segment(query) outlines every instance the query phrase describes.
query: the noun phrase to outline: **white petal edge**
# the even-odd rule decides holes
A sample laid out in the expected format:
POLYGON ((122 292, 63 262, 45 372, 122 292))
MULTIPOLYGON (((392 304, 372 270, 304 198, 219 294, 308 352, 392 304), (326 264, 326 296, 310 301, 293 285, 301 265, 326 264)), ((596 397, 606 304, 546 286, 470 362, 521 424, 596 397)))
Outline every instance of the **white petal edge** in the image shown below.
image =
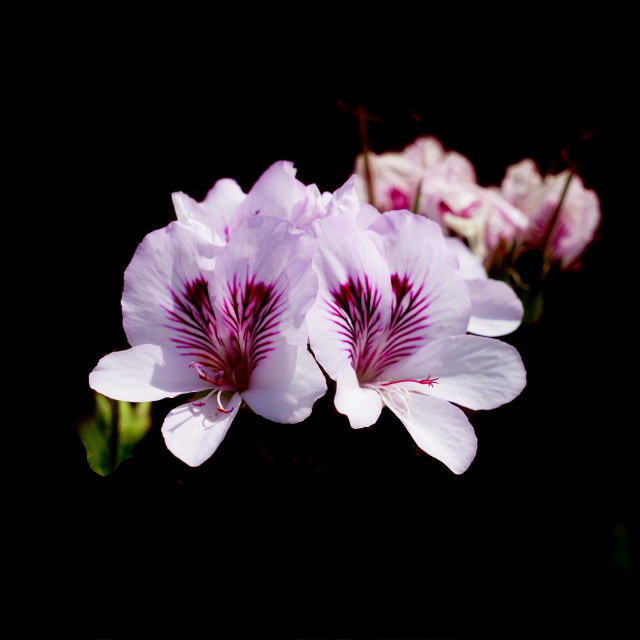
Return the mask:
POLYGON ((282 341, 271 350, 265 359, 261 361, 252 373, 249 388, 242 392, 242 397, 254 412, 271 421, 282 423, 295 423, 303 421, 310 416, 314 402, 326 393, 326 381, 322 372, 313 357, 306 348, 292 345, 282 341))
POLYGON ((524 311, 523 304, 513 289, 507 284, 501 281, 487 278, 487 279, 466 280, 471 300, 471 315, 467 332, 490 337, 504 336, 511 333, 517 329, 521 324, 524 311))
POLYGON ((400 419, 418 446, 429 455, 441 461, 455 474, 460 474, 466 471, 475 457, 477 449, 477 439, 473 428, 463 411, 447 402, 421 394, 408 392, 385 395, 385 401, 390 410, 400 419))
POLYGON ((336 378, 336 389, 334 403, 337 410, 348 417, 351 427, 355 429, 368 427, 377 422, 383 407, 382 399, 377 391, 373 389, 361 387, 355 371, 348 360, 344 360, 340 366, 336 378))
POLYGON ((209 388, 210 384, 200 380, 196 373, 189 368, 187 359, 157 345, 143 344, 126 350, 113 352, 103 357, 89 375, 89 384, 92 389, 110 398, 132 402, 154 401, 209 388))
POLYGON ((195 467, 200 465, 212 456, 224 438, 239 409, 242 398, 236 393, 224 407, 228 413, 218 411, 218 403, 215 394, 206 398, 204 406, 196 406, 191 403, 182 404, 167 414, 161 429, 167 447, 172 454, 190 466, 195 467))

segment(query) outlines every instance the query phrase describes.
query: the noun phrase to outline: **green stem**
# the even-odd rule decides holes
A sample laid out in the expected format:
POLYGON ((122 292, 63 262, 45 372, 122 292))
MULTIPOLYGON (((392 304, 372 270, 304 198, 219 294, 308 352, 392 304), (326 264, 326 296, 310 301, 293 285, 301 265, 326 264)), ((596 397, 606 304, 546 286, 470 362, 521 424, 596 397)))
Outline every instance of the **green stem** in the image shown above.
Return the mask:
POLYGON ((111 399, 111 426, 110 449, 110 470, 114 471, 118 463, 119 443, 119 403, 117 400, 111 399))

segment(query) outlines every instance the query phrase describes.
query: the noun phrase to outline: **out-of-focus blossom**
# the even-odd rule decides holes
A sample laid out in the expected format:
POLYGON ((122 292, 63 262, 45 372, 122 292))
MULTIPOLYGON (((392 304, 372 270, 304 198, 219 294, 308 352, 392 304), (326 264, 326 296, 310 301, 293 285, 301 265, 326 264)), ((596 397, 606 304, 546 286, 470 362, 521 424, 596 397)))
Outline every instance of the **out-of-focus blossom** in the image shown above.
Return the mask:
POLYGON ((318 239, 318 250, 313 262, 319 278, 319 295, 308 316, 310 344, 318 362, 336 383, 335 407, 348 417, 352 428, 366 427, 376 423, 384 405, 398 416, 419 447, 448 466, 455 473, 464 473, 475 456, 477 444, 475 433, 460 405, 473 410, 491 409, 514 399, 524 387, 526 376, 520 357, 514 348, 495 339, 467 334, 471 311, 469 290, 461 274, 457 257, 448 247, 439 224, 407 211, 390 211, 378 217, 365 229, 345 215, 330 215, 315 222, 311 229, 318 239))
MULTIPOLYGON (((299 231, 293 223, 267 215, 246 217, 221 247, 198 226, 191 224, 195 215, 184 224, 177 221, 144 237, 126 271, 122 303, 124 328, 131 348, 104 356, 90 375, 90 387, 110 398, 135 402, 156 400, 188 393, 207 392, 202 396, 179 406, 168 414, 161 429, 168 448, 190 466, 198 466, 212 455, 226 434, 243 401, 257 414, 280 423, 300 422, 310 415, 314 401, 326 392, 325 378, 307 348, 308 340, 305 317, 317 293, 317 279, 311 265, 316 243, 312 237, 299 231)), ((212 227, 205 218, 197 221, 217 232, 224 227, 212 227)))
POLYGON ((356 158, 355 169, 359 196, 365 199, 367 195, 367 178, 371 180, 375 206, 382 211, 394 209, 408 209, 438 222, 446 232, 463 237, 471 249, 483 262, 488 263, 499 248, 512 243, 514 239, 528 224, 528 219, 518 208, 504 198, 498 190, 482 186, 477 183, 474 166, 464 155, 452 150, 445 150, 441 142, 430 136, 419 138, 399 152, 390 152, 379 154, 367 153, 369 173, 365 171, 365 158, 362 153, 356 158))
POLYGON ((561 269, 566 270, 576 263, 593 239, 601 220, 600 201, 594 190, 586 189, 581 178, 567 170, 554 175, 548 175, 543 178, 533 160, 526 159, 508 167, 501 185, 501 192, 507 200, 526 213, 530 221, 528 228, 520 236, 522 250, 535 249, 543 251, 545 260, 551 263, 559 263, 561 269))
POLYGON ((371 152, 357 155, 354 172, 357 177, 356 186, 359 199, 374 205, 380 211, 403 209, 415 211, 419 204, 420 191, 426 180, 441 180, 446 182, 465 183, 475 183, 475 171, 473 165, 467 158, 455 151, 446 151, 440 141, 431 136, 425 136, 417 139, 400 151, 392 151, 379 154, 371 152))

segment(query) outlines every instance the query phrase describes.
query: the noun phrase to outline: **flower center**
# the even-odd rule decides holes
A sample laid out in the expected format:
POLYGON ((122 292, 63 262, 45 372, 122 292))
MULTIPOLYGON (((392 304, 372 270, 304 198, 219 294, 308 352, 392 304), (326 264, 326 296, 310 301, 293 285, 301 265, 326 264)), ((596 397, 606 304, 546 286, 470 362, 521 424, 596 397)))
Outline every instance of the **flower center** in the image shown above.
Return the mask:
POLYGON ((241 281, 235 277, 228 283, 215 308, 211 301, 208 282, 201 276, 195 280, 185 283, 180 291, 171 291, 174 304, 172 308, 166 310, 169 326, 173 331, 172 341, 180 353, 191 358, 190 367, 194 368, 201 379, 211 384, 218 393, 226 391, 241 392, 248 388, 251 374, 255 368, 272 350, 272 340, 277 334, 282 311, 282 298, 273 285, 256 282, 254 278, 247 278, 241 281))

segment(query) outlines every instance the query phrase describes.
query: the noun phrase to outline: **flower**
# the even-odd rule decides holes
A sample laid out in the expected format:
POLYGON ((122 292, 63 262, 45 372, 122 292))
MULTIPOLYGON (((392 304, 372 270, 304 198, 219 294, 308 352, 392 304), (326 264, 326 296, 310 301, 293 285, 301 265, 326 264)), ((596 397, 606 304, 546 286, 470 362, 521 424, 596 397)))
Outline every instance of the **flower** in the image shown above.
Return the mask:
POLYGON ((525 386, 526 374, 518 352, 512 347, 495 339, 467 334, 471 311, 469 291, 460 271, 457 257, 448 247, 438 224, 408 211, 389 211, 380 216, 364 230, 346 216, 331 215, 315 222, 312 228, 319 242, 314 264, 319 280, 318 296, 308 315, 310 344, 318 362, 336 383, 334 403, 338 411, 348 416, 352 428, 362 428, 375 424, 385 404, 400 419, 419 447, 458 474, 466 470, 476 454, 477 442, 473 428, 459 405, 474 410, 492 409, 514 399, 525 386))
POLYGON ((503 196, 527 215, 531 224, 518 236, 523 249, 538 249, 544 252, 546 260, 552 263, 559 263, 562 270, 566 270, 575 265, 593 239, 601 220, 600 201, 594 190, 586 189, 581 178, 570 171, 566 170, 554 175, 541 176, 534 161, 528 158, 508 167, 500 187, 503 196))
POLYGON ((192 227, 213 243, 219 245, 225 244, 245 218, 262 213, 288 220, 302 230, 313 220, 326 214, 326 206, 331 194, 327 193, 321 194, 316 184, 306 185, 297 179, 294 164, 288 161, 277 161, 264 171, 246 195, 234 179, 228 178, 219 179, 208 192, 202 202, 198 202, 183 192, 173 192, 172 197, 177 220, 192 227))
MULTIPOLYGON (((266 215, 249 217, 240 222, 222 246, 214 242, 216 229, 194 213, 186 224, 177 221, 147 235, 139 246, 126 270, 122 303, 124 328, 131 348, 104 356, 89 376, 90 387, 108 397, 130 401, 152 401, 187 393, 206 392, 203 396, 176 407, 167 415, 161 428, 167 446, 172 453, 191 466, 201 465, 219 446, 243 402, 260 415, 275 422, 294 423, 309 417, 315 400, 327 391, 324 376, 309 352, 305 317, 317 293, 317 280, 311 263, 315 248, 314 239, 299 232, 291 222, 266 215), (209 238, 195 222, 207 225, 213 234, 209 238)), ((228 204, 239 192, 227 182, 207 200, 207 205, 226 191, 228 204)))
MULTIPOLYGON (((454 233, 464 238, 474 253, 484 262, 488 263, 502 244, 510 244, 517 234, 528 225, 528 220, 524 213, 502 196, 498 189, 480 186, 477 182, 474 166, 466 157, 454 150, 446 150, 440 141, 431 136, 422 136, 398 152, 367 153, 368 175, 372 184, 373 202, 379 210, 409 209, 438 222, 447 233, 454 233)), ((365 159, 362 154, 356 158, 355 171, 359 196, 365 198, 367 177, 365 159)))
MULTIPOLYGON (((467 332, 492 337, 502 336, 513 332, 520 326, 524 313, 523 304, 513 289, 507 283, 489 277, 480 259, 459 238, 448 236, 444 238, 449 248, 457 257, 461 275, 467 287, 471 302, 471 311, 467 332)), ((379 211, 369 204, 360 200, 358 194, 358 178, 355 174, 341 187, 333 193, 327 209, 329 215, 340 215, 352 221, 361 229, 366 229, 373 225, 381 215, 379 211)))

